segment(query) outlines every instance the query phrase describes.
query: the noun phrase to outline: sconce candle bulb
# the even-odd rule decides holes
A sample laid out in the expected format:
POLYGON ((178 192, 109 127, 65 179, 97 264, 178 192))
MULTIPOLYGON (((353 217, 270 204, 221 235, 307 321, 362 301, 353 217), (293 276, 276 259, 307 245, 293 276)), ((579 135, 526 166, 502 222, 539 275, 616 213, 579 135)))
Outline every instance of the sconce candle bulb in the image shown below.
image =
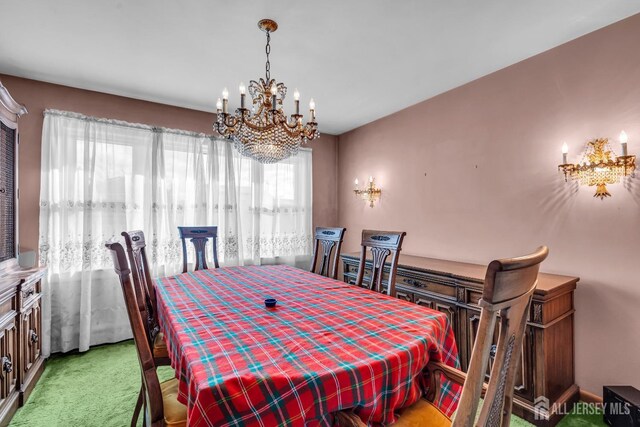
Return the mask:
POLYGON ((563 162, 563 164, 567 164, 568 146, 566 142, 564 142, 562 146, 563 162))
POLYGON ((621 131, 619 138, 622 148, 622 156, 627 156, 627 147, 628 137, 625 131, 623 131, 625 130, 621 131))

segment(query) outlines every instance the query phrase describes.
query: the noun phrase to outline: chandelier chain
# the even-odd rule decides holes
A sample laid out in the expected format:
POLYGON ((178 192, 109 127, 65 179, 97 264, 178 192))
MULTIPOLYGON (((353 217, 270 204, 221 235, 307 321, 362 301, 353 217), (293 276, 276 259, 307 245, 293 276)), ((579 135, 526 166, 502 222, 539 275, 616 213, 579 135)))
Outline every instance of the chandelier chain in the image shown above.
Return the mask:
POLYGON ((266 58, 266 62, 265 66, 266 70, 266 82, 268 83, 270 80, 270 61, 269 57, 271 49, 270 42, 270 31, 266 30, 267 38, 267 43, 265 48, 266 58))

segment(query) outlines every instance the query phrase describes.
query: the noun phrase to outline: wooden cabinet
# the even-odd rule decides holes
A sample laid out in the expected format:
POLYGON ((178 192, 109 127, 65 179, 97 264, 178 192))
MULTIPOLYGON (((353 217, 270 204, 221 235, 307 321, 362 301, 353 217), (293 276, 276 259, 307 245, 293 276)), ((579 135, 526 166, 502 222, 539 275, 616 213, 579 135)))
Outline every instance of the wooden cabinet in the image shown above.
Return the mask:
POLYGON ((19 406, 23 405, 44 369, 44 361, 40 349, 41 321, 41 283, 45 273, 43 268, 21 269, 18 265, 17 257, 20 253, 18 242, 18 208, 19 204, 18 169, 19 142, 18 123, 19 117, 27 113, 26 108, 15 101, 0 81, 0 427, 8 425, 13 415, 19 406))
POLYGON ((13 264, 5 264, 0 273, 0 426, 7 425, 17 408, 24 404, 44 369, 44 360, 40 350, 41 318, 41 282, 46 270, 37 268, 27 270, 21 269, 15 261, 13 264))
MULTIPOLYGON (((553 412, 553 408, 563 408, 563 404, 572 405, 578 398, 578 387, 574 384, 573 333, 573 293, 579 279, 575 277, 553 275, 541 273, 531 306, 524 338, 522 355, 517 374, 513 413, 539 426, 554 426, 561 417, 553 412), (548 398, 551 412, 545 419, 536 420, 536 404, 543 397, 548 398)), ((486 266, 405 255, 400 255, 396 284, 398 298, 444 313, 450 322, 456 338, 461 368, 467 371, 480 318, 480 310, 478 303, 482 295, 486 266)), ((355 278, 359 264, 359 253, 342 254, 344 280, 351 283, 355 278)), ((492 358, 487 367, 487 380, 491 369, 492 358)), ((385 265, 387 273, 390 265, 385 265)))

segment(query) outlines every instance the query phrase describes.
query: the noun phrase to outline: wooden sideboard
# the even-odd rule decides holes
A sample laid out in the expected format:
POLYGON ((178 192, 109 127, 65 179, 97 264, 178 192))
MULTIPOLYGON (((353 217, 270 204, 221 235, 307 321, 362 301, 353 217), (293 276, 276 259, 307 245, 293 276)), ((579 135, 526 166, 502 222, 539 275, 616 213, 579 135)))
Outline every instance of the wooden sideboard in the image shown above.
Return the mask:
MULTIPOLYGON (((578 400, 579 390, 574 381, 574 314, 573 295, 579 278, 541 273, 530 309, 519 372, 516 383, 513 413, 539 426, 554 426, 562 417, 553 411, 553 407, 567 409, 578 400), (549 399, 548 407, 551 413, 545 411, 546 402, 542 398, 549 399)), ((467 370, 480 317, 478 302, 482 294, 486 266, 400 254, 396 281, 397 297, 445 313, 449 318, 455 334, 462 370, 467 370)), ((359 262, 359 253, 342 254, 344 281, 355 284, 359 262)), ((370 275, 370 261, 368 260, 365 275, 370 275)), ((385 264, 385 281, 388 276, 389 264, 385 264)))
POLYGON ((14 262, 4 265, 0 273, 0 426, 8 425, 15 411, 27 401, 29 395, 44 369, 44 361, 40 348, 42 279, 45 273, 44 268, 21 269, 13 259, 14 262))

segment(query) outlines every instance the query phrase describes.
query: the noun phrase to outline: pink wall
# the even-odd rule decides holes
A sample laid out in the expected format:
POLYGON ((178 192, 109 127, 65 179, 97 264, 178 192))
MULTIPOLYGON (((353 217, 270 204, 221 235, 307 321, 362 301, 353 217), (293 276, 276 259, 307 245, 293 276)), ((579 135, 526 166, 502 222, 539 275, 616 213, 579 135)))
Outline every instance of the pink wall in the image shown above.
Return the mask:
POLYGON ((405 253, 487 264, 492 258, 522 254, 543 243, 549 246, 552 253, 543 266, 544 271, 581 276, 576 297, 576 373, 578 386, 598 394, 603 384, 632 384, 640 388, 640 182, 636 179, 625 185, 610 185, 612 198, 602 201, 593 198, 594 188, 566 184, 555 168, 561 161, 561 141, 569 143, 571 160, 578 161, 586 140, 595 137, 616 137, 623 128, 630 135, 629 152, 640 154, 640 14, 340 136, 339 141, 339 223, 347 228, 346 250, 356 250, 363 227, 407 231, 404 247, 405 253), (365 179, 374 174, 383 190, 381 203, 372 209, 352 194, 353 178, 365 179))
MULTIPOLYGON (((44 110, 48 108, 77 112, 93 116, 117 119, 133 122, 206 133, 212 133, 212 125, 215 118, 214 114, 84 90, 9 76, 0 75, 0 80, 16 100, 27 107, 30 113, 21 118, 19 123, 21 136, 19 173, 20 187, 20 241, 21 251, 36 250, 38 243, 38 232, 41 141, 44 110)), ((337 223, 337 137, 323 134, 321 138, 308 145, 313 149, 313 184, 314 200, 313 219, 314 225, 332 226, 337 223)))

